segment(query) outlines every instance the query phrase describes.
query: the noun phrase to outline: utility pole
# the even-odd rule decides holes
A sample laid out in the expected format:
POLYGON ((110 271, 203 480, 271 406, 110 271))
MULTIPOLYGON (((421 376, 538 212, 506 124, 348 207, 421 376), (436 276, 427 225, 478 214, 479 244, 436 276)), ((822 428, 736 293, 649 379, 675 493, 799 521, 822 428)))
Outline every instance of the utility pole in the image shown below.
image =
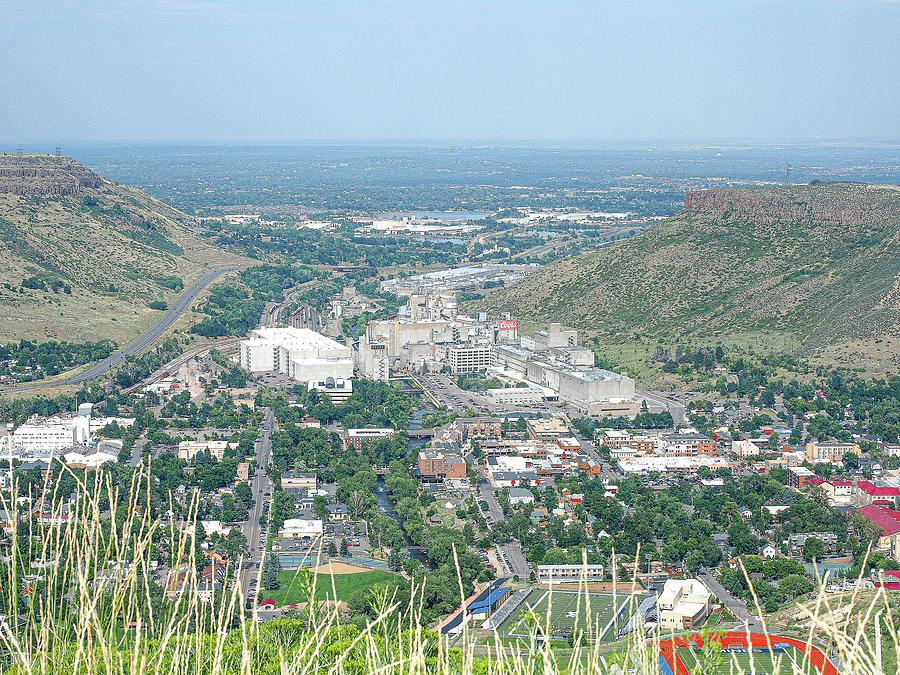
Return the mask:
POLYGON ((876 656, 877 668, 879 672, 883 670, 882 651, 881 616, 884 611, 883 607, 876 613, 874 621, 875 627, 876 656))

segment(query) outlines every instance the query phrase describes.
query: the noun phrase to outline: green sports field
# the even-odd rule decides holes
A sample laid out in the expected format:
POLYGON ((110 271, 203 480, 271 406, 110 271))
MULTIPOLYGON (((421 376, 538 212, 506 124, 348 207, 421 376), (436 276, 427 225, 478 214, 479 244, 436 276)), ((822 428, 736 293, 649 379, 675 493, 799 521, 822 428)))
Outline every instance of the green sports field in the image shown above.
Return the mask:
MULTIPOLYGON (((818 675, 818 671, 806 660, 802 653, 790 646, 782 651, 769 652, 761 647, 748 652, 735 652, 723 651, 720 666, 713 672, 717 675, 742 675, 746 673, 752 673, 760 675, 818 675)), ((693 648, 678 648, 676 653, 689 672, 699 665, 700 650, 693 648)))
POLYGON ((556 590, 534 589, 526 599, 522 606, 500 626, 500 635, 511 637, 526 637, 529 631, 522 623, 522 611, 529 609, 539 617, 541 633, 552 640, 566 640, 573 634, 596 635, 603 642, 615 641, 617 626, 626 623, 643 596, 618 595, 614 598, 611 594, 556 590), (624 609, 619 620, 615 624, 612 619, 624 609))

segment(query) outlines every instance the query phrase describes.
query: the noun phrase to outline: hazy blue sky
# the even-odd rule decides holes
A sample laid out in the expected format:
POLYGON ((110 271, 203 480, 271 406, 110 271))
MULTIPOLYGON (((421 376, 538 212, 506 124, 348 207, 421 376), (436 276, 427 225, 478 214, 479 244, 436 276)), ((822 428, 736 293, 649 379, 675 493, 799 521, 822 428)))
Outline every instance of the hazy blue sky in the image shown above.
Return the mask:
POLYGON ((0 141, 366 139, 503 140, 711 138, 900 138, 900 0, 293 0, 128 0, 0 0, 0 141))

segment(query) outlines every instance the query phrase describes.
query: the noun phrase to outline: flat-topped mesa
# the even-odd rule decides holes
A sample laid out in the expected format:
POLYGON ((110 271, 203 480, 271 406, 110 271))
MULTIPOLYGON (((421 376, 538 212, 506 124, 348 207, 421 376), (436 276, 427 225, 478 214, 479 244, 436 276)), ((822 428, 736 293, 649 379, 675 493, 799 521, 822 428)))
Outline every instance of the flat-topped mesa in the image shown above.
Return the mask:
POLYGON ((79 163, 67 157, 50 155, 0 153, 0 193, 40 197, 77 195, 90 188, 99 188, 102 184, 101 178, 79 163))
POLYGON ((820 224, 828 222, 850 225, 858 225, 873 220, 879 221, 885 218, 896 218, 897 208, 900 203, 900 191, 891 187, 853 183, 814 182, 807 185, 712 189, 690 192, 685 196, 684 211, 697 213, 723 220, 749 220, 760 225, 803 222, 820 224))

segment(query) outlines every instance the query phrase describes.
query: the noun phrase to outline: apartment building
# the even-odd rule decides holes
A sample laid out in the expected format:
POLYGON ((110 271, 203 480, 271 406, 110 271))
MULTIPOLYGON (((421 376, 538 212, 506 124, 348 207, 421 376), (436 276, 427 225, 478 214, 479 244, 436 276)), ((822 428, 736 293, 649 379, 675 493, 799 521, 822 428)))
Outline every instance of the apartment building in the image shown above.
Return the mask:
POLYGON ((716 455, 716 444, 714 440, 702 434, 692 431, 690 432, 679 432, 665 436, 663 440, 667 443, 666 453, 679 456, 716 455))
POLYGON ((629 448, 638 453, 650 453, 656 450, 657 446, 657 439, 650 436, 642 435, 633 435, 621 446, 624 448, 629 448))
POLYGON ((816 442, 808 443, 806 447, 806 457, 808 461, 815 463, 822 462, 827 463, 838 462, 842 462, 845 454, 851 453, 858 456, 862 455, 860 446, 856 443, 852 443, 836 441, 827 441, 825 442, 816 442))
POLYGON ((793 466, 787 468, 788 483, 789 487, 800 489, 806 487, 809 480, 817 475, 808 468, 800 466, 793 466))

